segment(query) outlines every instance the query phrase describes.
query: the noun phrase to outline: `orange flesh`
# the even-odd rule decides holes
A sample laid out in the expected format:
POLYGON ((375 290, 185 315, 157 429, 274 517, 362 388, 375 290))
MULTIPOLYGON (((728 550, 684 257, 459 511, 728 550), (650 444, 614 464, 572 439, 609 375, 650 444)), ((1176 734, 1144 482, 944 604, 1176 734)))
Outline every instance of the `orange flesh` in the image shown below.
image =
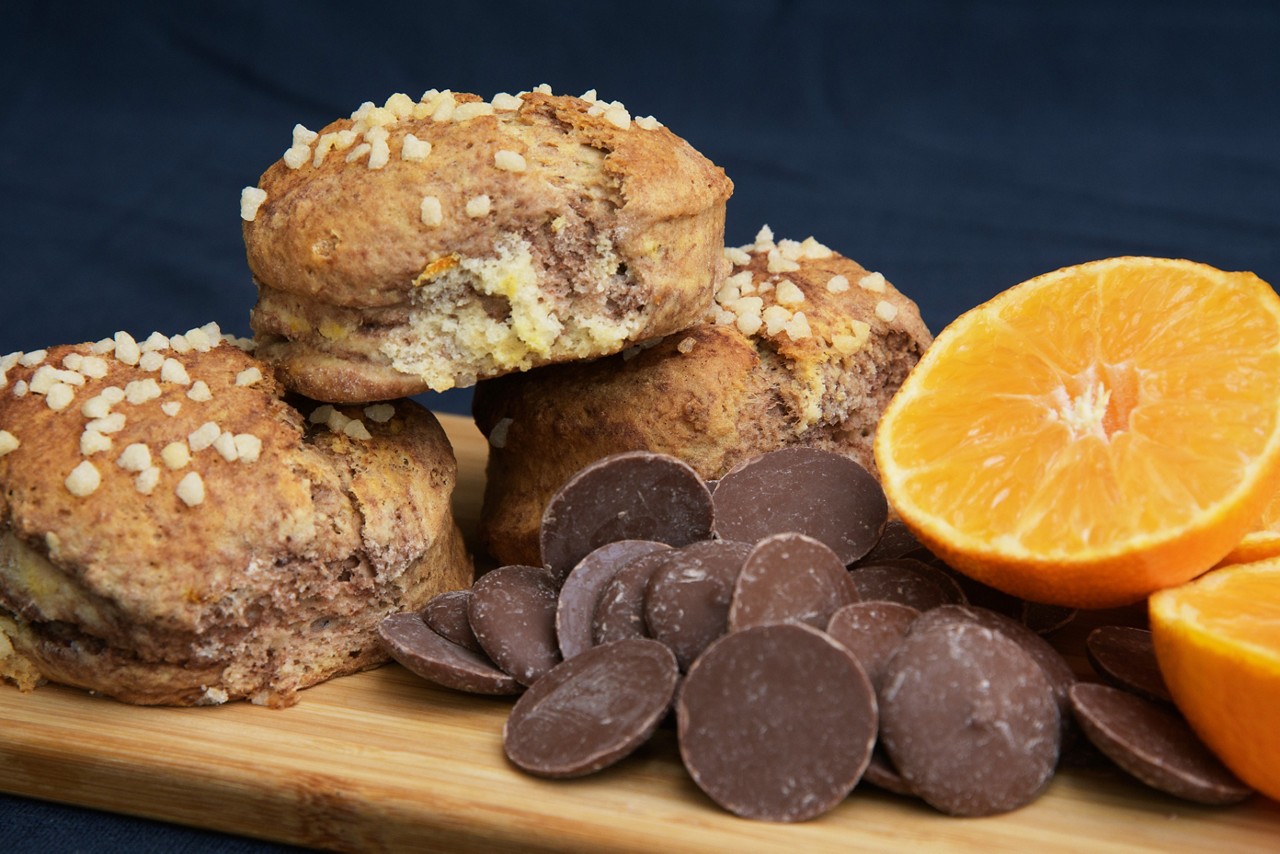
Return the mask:
POLYGON ((928 374, 927 392, 912 401, 912 418, 895 425, 893 456, 911 462, 906 484, 955 528, 1037 553, 1066 555, 1119 548, 1164 529, 1192 524, 1203 510, 1238 488, 1275 433, 1280 384, 1275 317, 1243 315, 1232 308, 1240 294, 1178 269, 1158 269, 1124 282, 1124 287, 1107 287, 1108 268, 1085 283, 1028 291, 977 318, 966 336, 973 344, 954 348, 928 374))
POLYGON ((1249 567, 1243 567, 1228 574, 1206 576, 1183 595, 1176 590, 1168 592, 1177 607, 1177 616, 1219 641, 1251 648, 1273 658, 1280 666, 1280 570, 1249 567))

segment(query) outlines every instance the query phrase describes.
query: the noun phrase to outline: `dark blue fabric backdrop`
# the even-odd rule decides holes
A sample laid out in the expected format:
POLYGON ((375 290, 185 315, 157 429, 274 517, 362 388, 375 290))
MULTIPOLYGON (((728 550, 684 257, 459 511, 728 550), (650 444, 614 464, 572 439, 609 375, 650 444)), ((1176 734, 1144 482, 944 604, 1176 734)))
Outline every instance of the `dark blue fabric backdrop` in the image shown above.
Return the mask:
MULTIPOLYGON (((0 7, 0 276, 0 352, 103 337, 117 330, 178 332, 212 319, 243 335, 254 296, 240 242, 238 192, 285 150, 295 121, 315 128, 369 100, 436 87, 490 94, 546 84, 573 95, 592 88, 642 114, 652 113, 726 169, 737 185, 728 213, 728 241, 746 243, 765 222, 781 237, 815 237, 885 275, 918 302, 935 332, 965 309, 1026 278, 1068 264, 1118 254, 1178 255, 1280 281, 1280 4, 1263 0, 1029 3, 1010 0, 862 2, 608 2, 356 3, 254 2, 89 4, 9 0, 0 7)), ((3 796, 0 817, 5 849, 25 837, 31 850, 247 850, 252 844, 3 796)), ((466 411, 466 392, 424 399, 443 410, 466 411)))

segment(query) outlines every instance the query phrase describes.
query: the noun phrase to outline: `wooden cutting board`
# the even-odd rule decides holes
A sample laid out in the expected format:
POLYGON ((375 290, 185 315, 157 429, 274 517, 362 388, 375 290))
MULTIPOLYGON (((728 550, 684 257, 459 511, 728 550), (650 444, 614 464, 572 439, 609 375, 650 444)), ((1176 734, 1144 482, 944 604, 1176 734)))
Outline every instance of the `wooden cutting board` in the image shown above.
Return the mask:
MULTIPOLYGON (((812 822, 785 826, 737 819, 714 806, 691 782, 680 764, 673 731, 663 728, 649 745, 611 769, 577 781, 544 781, 517 772, 503 760, 500 733, 512 700, 470 696, 435 688, 395 664, 309 689, 292 709, 273 710, 242 703, 192 709, 134 707, 59 686, 45 686, 27 695, 0 684, 0 790, 307 846, 366 851, 389 849, 650 851, 859 850, 946 850, 1273 851, 1280 847, 1280 805, 1261 797, 1231 808, 1197 807, 1157 793, 1106 767, 1065 769, 1039 801, 1014 813, 983 819, 949 819, 918 803, 861 786, 842 806, 812 822)), ((454 500, 464 531, 475 524, 482 489, 485 443, 468 419, 441 416, 459 457, 460 485, 454 500)))

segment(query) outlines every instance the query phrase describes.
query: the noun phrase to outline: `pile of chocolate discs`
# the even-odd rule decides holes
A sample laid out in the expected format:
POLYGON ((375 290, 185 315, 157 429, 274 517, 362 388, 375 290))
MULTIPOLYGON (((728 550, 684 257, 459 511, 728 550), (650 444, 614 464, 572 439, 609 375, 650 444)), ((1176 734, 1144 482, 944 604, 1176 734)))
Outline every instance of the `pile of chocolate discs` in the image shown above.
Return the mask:
POLYGON ((673 716, 681 758, 692 779, 715 803, 741 817, 782 822, 809 820, 835 807, 863 781, 959 816, 987 816, 1024 806, 1045 791, 1068 746, 1084 742, 1151 787, 1202 803, 1231 804, 1251 795, 1196 738, 1167 699, 1146 630, 1130 626, 1101 627, 1088 637, 1088 656, 1099 680, 1080 681, 1045 635, 1069 621, 1073 612, 1016 601, 950 570, 893 520, 878 481, 854 460, 821 450, 793 447, 755 457, 710 484, 674 457, 644 452, 621 453, 595 462, 573 476, 547 505, 539 535, 544 566, 504 566, 482 574, 470 589, 439 594, 422 612, 391 615, 381 625, 381 636, 398 662, 427 680, 458 691, 518 696, 503 732, 505 754, 516 767, 540 777, 565 778, 590 774, 627 757, 673 716))

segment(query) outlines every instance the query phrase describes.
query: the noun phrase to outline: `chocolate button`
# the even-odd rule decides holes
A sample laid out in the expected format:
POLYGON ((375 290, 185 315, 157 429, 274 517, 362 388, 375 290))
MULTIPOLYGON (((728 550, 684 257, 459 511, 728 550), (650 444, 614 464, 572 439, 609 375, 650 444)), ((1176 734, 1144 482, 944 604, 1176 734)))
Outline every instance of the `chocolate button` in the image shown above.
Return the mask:
POLYGON ((860 662, 877 692, 881 689, 887 664, 920 612, 910 606, 888 601, 858 602, 842 607, 833 614, 825 630, 835 640, 845 646, 860 662))
POLYGON ((966 620, 1001 633, 1024 649, 1041 667, 1052 688, 1065 732, 1072 720, 1069 690, 1077 680, 1070 666, 1059 652, 1042 637, 1011 617, 984 608, 962 605, 947 605, 925 612, 912 627, 912 631, 921 630, 953 620, 966 620))
POLYGON ((567 576, 560 590, 555 623, 559 649, 564 659, 570 659, 594 645, 592 629, 597 604, 604 587, 619 570, 637 557, 660 550, 669 550, 669 546, 658 542, 642 540, 623 540, 604 545, 585 556, 567 576))
POLYGON ((1093 630, 1086 639, 1086 655, 1099 675, 1114 686, 1128 690, 1147 699, 1168 703, 1172 701, 1156 659, 1150 630, 1125 626, 1103 626, 1093 630))
POLYGON ((895 519, 887 521, 880 538, 870 551, 860 561, 864 563, 871 563, 877 560, 899 558, 913 552, 926 551, 916 536, 900 520, 895 519))
POLYGON ((1013 810, 1034 800, 1051 781, 1060 750, 1060 717, 1051 686, 1039 664, 1023 648, 999 632, 970 621, 952 620, 909 632, 890 661, 881 693, 881 740, 891 760, 911 790, 934 807, 951 815, 982 816, 1013 810))
POLYGON ((524 690, 523 686, 484 657, 441 636, 430 629, 417 613, 401 613, 388 616, 379 623, 378 632, 393 658, 413 673, 431 682, 456 690, 472 693, 496 695, 517 694, 524 690))
POLYGON ((555 633, 555 619, 557 604, 557 586, 550 572, 542 567, 506 566, 490 571, 473 584, 468 617, 479 644, 494 663, 524 685, 531 685, 561 660, 555 633))
POLYGON ((429 600, 422 612, 422 618, 432 630, 449 640, 477 653, 483 653, 483 649, 479 644, 470 625, 468 611, 471 594, 471 590, 458 590, 441 593, 429 600))
POLYGON ((597 645, 613 641, 631 638, 651 637, 644 616, 648 585, 655 570, 667 560, 665 552, 651 552, 629 563, 610 579, 601 592, 593 621, 593 640, 597 645))
POLYGON ((888 505, 878 481, 857 462, 845 456, 808 447, 793 447, 767 453, 740 464, 721 478, 714 494, 716 534, 722 539, 753 543, 773 534, 789 532, 804 533, 828 545, 846 565, 866 555, 880 538, 887 521, 888 505))
POLYGON ((757 543, 748 555, 736 582, 728 618, 729 632, 757 625, 788 622, 801 622, 823 630, 835 611, 858 600, 858 593, 844 564, 829 547, 811 537, 795 533, 784 533, 771 536, 757 543))
POLYGON ((856 785, 868 763, 876 733, 876 701, 870 684, 853 655, 818 631, 804 624, 773 624, 731 633, 710 646, 690 669, 676 701, 679 746, 684 765, 698 786, 719 805, 740 817, 791 822, 810 819, 838 805, 856 785))
POLYGON ((1080 683, 1073 687, 1070 694, 1077 720, 1090 742, 1122 768, 1149 786, 1181 798, 1205 804, 1223 805, 1240 802, 1254 793, 1247 785, 1237 779, 1198 738, 1184 720, 1152 702, 1122 690, 1094 683, 1080 683))
POLYGON ((503 741, 507 757, 521 769, 539 776, 560 778, 587 775, 617 762, 645 742, 668 712, 678 678, 676 659, 665 646, 650 639, 630 639, 591 648, 555 667, 518 700, 504 726, 503 741))
POLYGON ((589 552, 610 542, 628 539, 660 541, 677 547, 710 537, 713 510, 710 492, 692 467, 674 457, 642 451, 613 454, 585 467, 570 478, 550 500, 542 518, 540 536, 542 560, 560 580, 589 552))
POLYGON ((666 559, 654 572, 647 587, 645 607, 645 621, 651 636, 670 646, 684 672, 704 649, 727 631, 728 615, 736 581, 751 547, 743 543, 720 541, 703 541, 672 550, 666 555, 666 559))
POLYGON ((963 603, 967 598, 952 576, 919 560, 900 558, 883 560, 874 564, 861 564, 850 570, 850 576, 862 601, 891 601, 910 606, 921 612, 947 604, 963 603))
POLYGON ((884 790, 897 794, 907 796, 915 796, 908 785, 894 766, 882 747, 878 746, 873 750, 867 767, 863 775, 863 781, 884 790))

